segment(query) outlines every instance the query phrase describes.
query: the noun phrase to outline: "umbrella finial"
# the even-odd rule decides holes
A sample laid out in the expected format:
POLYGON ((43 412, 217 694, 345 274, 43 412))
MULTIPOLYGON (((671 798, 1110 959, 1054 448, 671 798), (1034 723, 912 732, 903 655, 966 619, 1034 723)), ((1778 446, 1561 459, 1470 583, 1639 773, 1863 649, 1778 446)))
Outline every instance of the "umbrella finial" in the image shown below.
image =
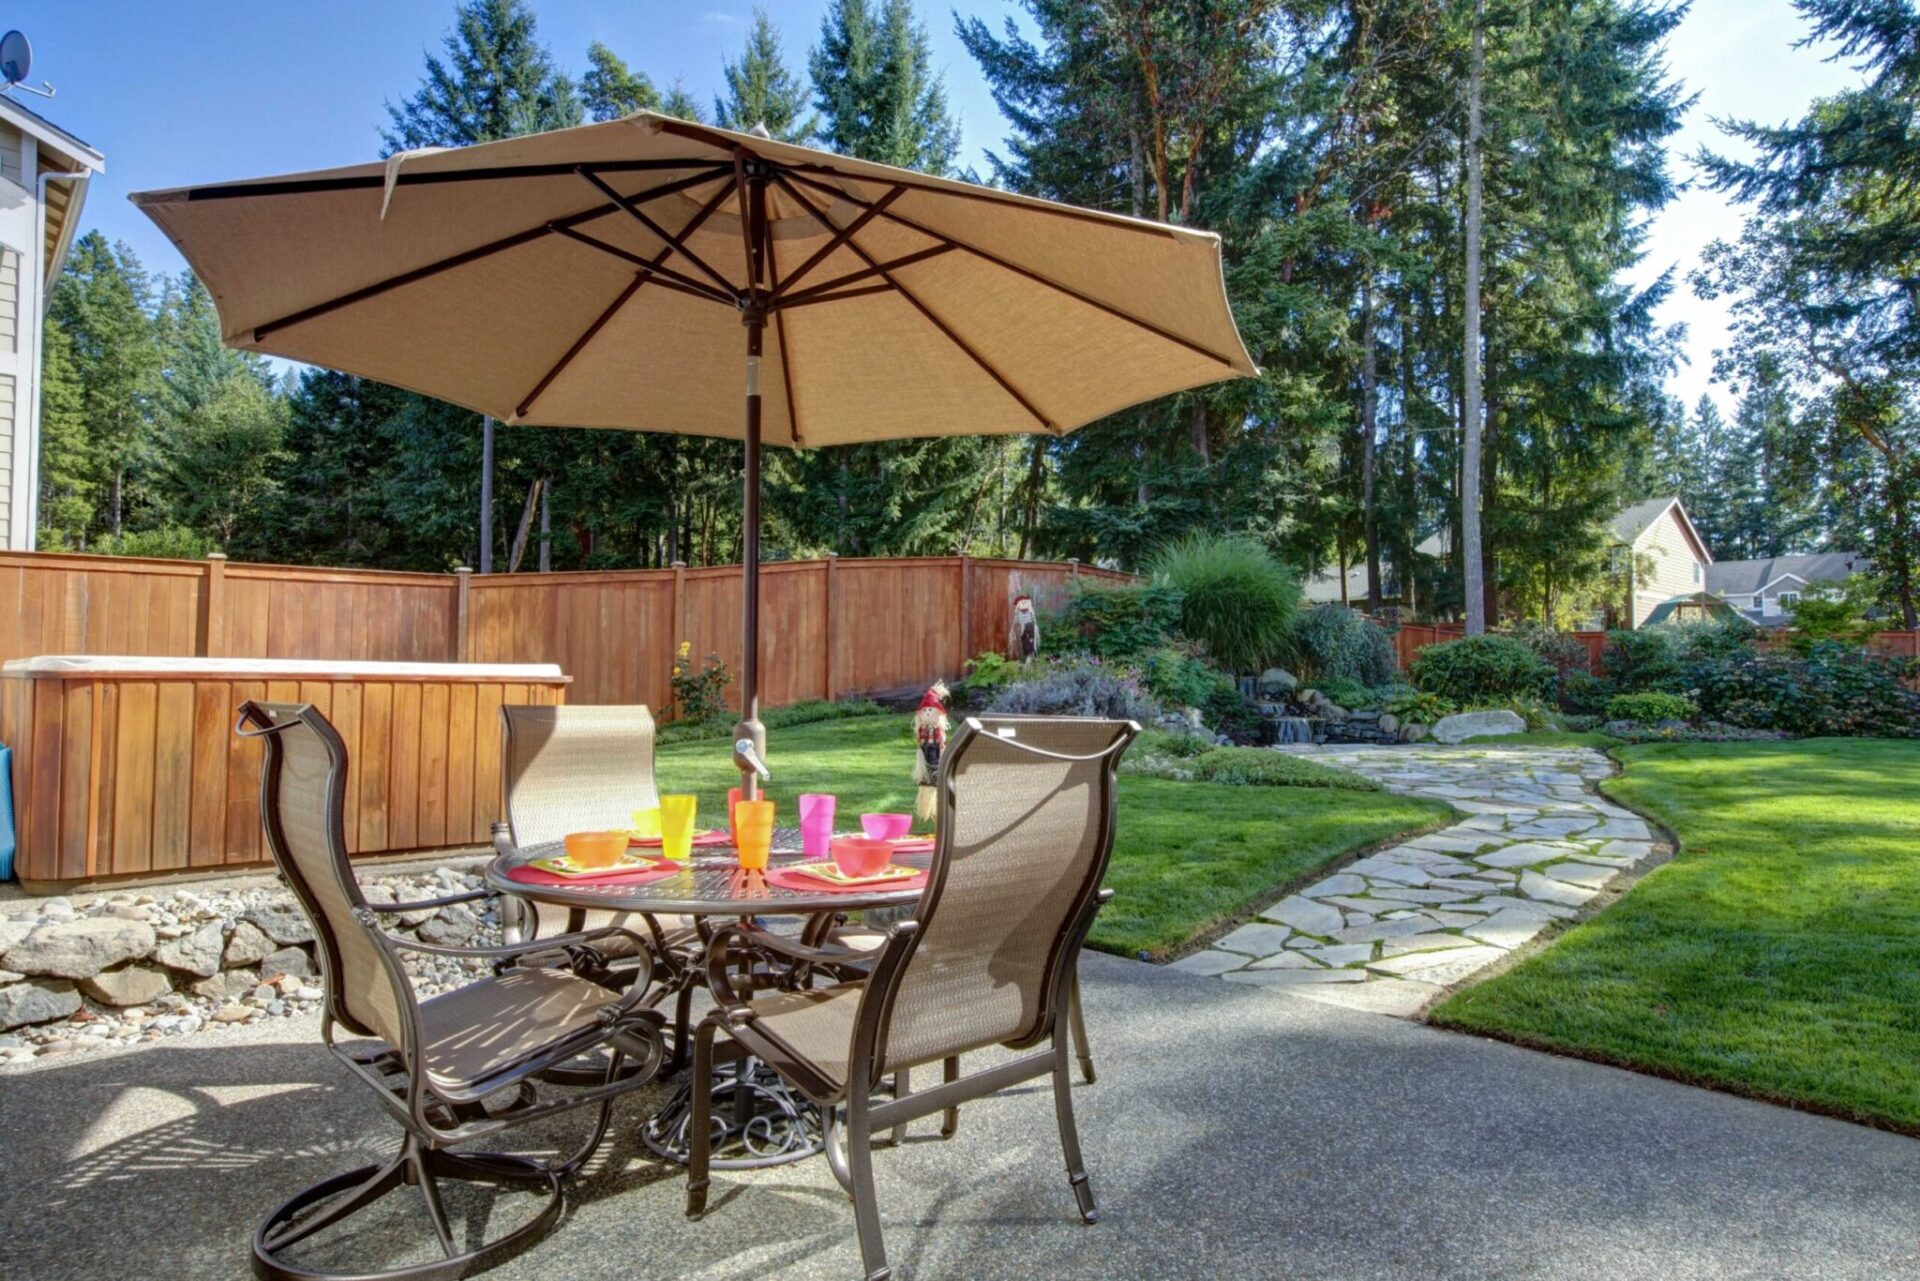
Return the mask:
POLYGON ((752 136, 771 141, 772 136, 766 124, 762 121, 755 124, 748 132, 752 136))

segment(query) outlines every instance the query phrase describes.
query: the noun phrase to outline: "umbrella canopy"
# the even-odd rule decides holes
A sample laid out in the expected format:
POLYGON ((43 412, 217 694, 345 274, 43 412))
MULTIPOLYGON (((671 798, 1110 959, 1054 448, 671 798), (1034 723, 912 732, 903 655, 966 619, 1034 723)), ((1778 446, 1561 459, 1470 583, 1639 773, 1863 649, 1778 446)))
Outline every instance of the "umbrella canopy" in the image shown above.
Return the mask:
POLYGON ((1214 234, 1060 205, 642 112, 617 121, 313 173, 134 194, 133 200, 169 234, 211 291, 229 344, 376 378, 516 423, 651 430, 741 438, 740 316, 757 293, 770 328, 762 380, 768 443, 815 446, 943 434, 1061 432, 1155 396, 1256 371, 1231 320, 1214 234))
POLYGON ((742 717, 735 752, 749 796, 765 738, 757 717, 759 500, 761 445, 822 446, 918 436, 1063 432, 1151 397, 1257 372, 1236 331, 1224 291, 1218 238, 1210 233, 1089 211, 642 112, 610 122, 455 149, 399 153, 383 163, 138 194, 132 199, 170 236, 210 290, 228 344, 375 378, 518 424, 664 431, 744 439, 742 717))

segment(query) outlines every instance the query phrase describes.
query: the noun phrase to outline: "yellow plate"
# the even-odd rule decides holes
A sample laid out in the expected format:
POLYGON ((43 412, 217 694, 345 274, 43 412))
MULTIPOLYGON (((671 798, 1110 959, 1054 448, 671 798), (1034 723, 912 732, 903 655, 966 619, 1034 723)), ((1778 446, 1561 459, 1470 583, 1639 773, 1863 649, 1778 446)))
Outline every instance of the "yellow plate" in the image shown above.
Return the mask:
POLYGON ((863 877, 847 877, 831 861, 814 864, 806 864, 797 869, 808 875, 834 884, 850 886, 876 884, 896 880, 913 878, 922 874, 919 870, 891 865, 874 875, 863 877))
POLYGON ((582 867, 574 864, 569 856, 565 856, 534 860, 532 866, 542 871, 565 877, 572 876, 606 875, 621 871, 637 870, 653 866, 654 860, 650 857, 630 850, 613 864, 602 867, 582 867))

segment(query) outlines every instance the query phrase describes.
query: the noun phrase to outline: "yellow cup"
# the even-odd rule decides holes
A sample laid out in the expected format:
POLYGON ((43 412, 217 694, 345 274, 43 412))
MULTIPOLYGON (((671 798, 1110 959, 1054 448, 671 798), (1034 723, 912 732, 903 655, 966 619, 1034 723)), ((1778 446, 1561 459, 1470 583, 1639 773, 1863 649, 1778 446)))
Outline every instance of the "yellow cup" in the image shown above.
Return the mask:
POLYGON ((639 838, 658 838, 662 835, 661 809, 657 806, 633 810, 631 814, 632 834, 639 838))
POLYGON ((684 860, 690 859, 697 808, 697 795, 668 795, 662 797, 659 811, 663 855, 669 859, 684 860))
POLYGON ((750 870, 764 870, 769 864, 773 833, 775 806, 773 800, 742 801, 736 805, 734 815, 737 858, 741 867, 750 870))

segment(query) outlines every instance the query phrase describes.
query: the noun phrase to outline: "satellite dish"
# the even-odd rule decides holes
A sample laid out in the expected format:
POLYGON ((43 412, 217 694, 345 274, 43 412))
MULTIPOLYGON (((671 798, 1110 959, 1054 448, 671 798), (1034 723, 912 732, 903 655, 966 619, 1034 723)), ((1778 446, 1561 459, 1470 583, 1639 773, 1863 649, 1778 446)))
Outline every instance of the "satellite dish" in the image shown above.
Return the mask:
POLYGON ((0 40, 0 81, 9 88, 25 80, 31 71, 32 51, 29 42, 22 32, 16 29, 8 31, 0 40))

